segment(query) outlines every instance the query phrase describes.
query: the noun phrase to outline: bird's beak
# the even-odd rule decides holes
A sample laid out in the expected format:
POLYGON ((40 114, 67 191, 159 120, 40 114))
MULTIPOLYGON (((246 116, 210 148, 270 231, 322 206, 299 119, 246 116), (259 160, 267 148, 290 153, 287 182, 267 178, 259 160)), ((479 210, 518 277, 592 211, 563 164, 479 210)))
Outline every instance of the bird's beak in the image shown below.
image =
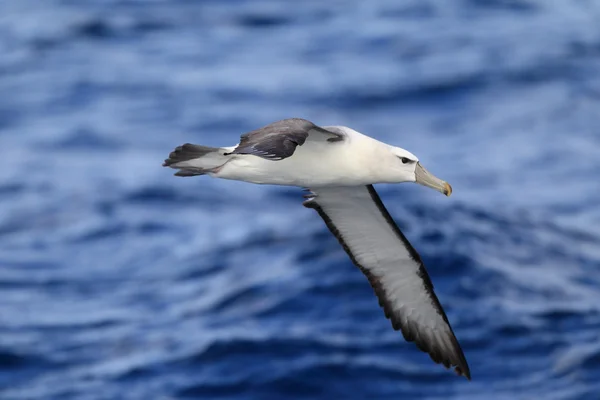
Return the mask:
POLYGON ((418 162, 417 162, 415 171, 416 183, 432 188, 439 191, 447 196, 450 196, 452 192, 452 187, 446 182, 438 178, 433 175, 428 171, 418 162))

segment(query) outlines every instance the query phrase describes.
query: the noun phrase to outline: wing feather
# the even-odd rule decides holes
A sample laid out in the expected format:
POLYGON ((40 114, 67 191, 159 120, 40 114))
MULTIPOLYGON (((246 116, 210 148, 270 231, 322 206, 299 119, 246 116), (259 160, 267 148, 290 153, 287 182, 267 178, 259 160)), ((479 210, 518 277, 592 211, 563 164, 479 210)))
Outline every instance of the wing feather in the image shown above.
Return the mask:
POLYGON ((453 367, 458 374, 470 379, 470 371, 462 350, 456 338, 445 313, 434 291, 432 282, 419 255, 400 230, 384 206, 372 185, 363 187, 320 188, 312 191, 312 196, 304 202, 305 206, 316 210, 357 267, 364 273, 373 288, 386 317, 390 319, 394 330, 401 330, 406 341, 413 341, 420 350, 428 353, 434 362, 443 364, 447 368, 453 367))
POLYGON ((229 154, 242 154, 253 155, 270 160, 280 160, 292 156, 297 146, 302 146, 309 137, 309 135, 321 135, 323 139, 329 142, 334 142, 342 140, 342 135, 322 128, 307 120, 298 118, 291 118, 278 121, 270 124, 266 126, 241 135, 240 142, 238 146, 229 154))

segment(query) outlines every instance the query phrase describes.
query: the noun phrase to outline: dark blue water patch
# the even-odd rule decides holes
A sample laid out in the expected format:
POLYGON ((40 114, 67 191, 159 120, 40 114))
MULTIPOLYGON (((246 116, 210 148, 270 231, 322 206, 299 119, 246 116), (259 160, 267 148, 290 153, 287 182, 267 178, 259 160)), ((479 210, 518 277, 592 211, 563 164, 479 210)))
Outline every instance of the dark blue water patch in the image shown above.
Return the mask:
MULTIPOLYGON (((582 388, 578 388, 573 391, 573 396, 577 397, 578 399, 587 400, 595 400, 600 390, 600 386, 595 388, 588 389, 582 388)), ((596 379, 594 377, 590 377, 590 384, 593 385, 598 386, 597 383, 596 379)))
POLYGON ((599 282, 598 271, 600 271, 600 260, 591 260, 585 257, 581 257, 576 263, 570 262, 564 265, 576 265, 585 272, 581 275, 573 278, 573 281, 577 283, 582 287, 587 288, 591 290, 595 290, 598 286, 599 282))
POLYGON ((254 285, 233 292, 211 306, 211 312, 218 314, 226 313, 231 310, 239 310, 251 306, 252 303, 259 302, 263 299, 272 295, 272 290, 270 290, 263 285, 254 285))
MULTIPOLYGON (((89 299, 93 296, 101 297, 107 293, 114 292, 119 289, 127 286, 127 282, 123 280, 100 277, 94 279, 88 278, 54 277, 51 271, 57 271, 57 275, 61 272, 59 268, 49 266, 48 268, 39 269, 23 268, 13 268, 13 273, 5 277, 0 277, 0 286, 7 294, 11 293, 16 294, 29 291, 35 292, 42 291, 51 297, 57 299, 65 296, 75 298, 86 295, 89 299)), ((101 325, 113 323, 110 321, 106 321, 102 319, 101 325)), ((85 323, 91 324, 89 321, 85 323)))
POLYGON ((492 330, 493 333, 499 335, 503 337, 512 338, 528 338, 534 331, 533 327, 527 324, 524 324, 520 321, 515 321, 507 320, 505 321, 501 319, 500 322, 492 322, 496 325, 492 330))
POLYGON ((0 396, 2 390, 9 389, 15 385, 29 380, 45 372, 49 368, 60 368, 64 366, 50 361, 38 355, 24 354, 0 349, 0 396))
POLYGON ((141 20, 135 20, 132 25, 128 28, 134 32, 145 33, 151 33, 168 29, 172 28, 172 25, 168 23, 164 20, 156 19, 143 19, 141 20))
MULTIPOLYGON (((556 235, 560 237, 564 237, 577 242, 589 244, 596 244, 600 245, 600 238, 593 234, 589 232, 584 231, 580 229, 572 228, 561 226, 551 221, 536 221, 535 226, 546 231, 551 232, 556 235)), ((526 226, 530 225, 525 221, 526 226)))
POLYGON ((237 380, 229 382, 226 381, 220 384, 211 383, 205 384, 193 385, 177 391, 175 397, 183 399, 193 399, 210 398, 229 398, 233 397, 247 399, 253 398, 256 393, 250 386, 253 381, 237 380))
POLYGON ((247 253, 251 254, 252 252, 257 251, 266 255, 271 254, 275 255, 285 253, 286 250, 292 248, 296 250, 302 247, 301 245, 305 238, 301 236, 296 236, 291 232, 286 235, 282 235, 275 230, 261 230, 254 233, 252 236, 242 239, 235 243, 221 245, 218 250, 211 252, 210 256, 214 259, 214 257, 247 253))
MULTIPOLYGON (((597 60, 598 56, 600 53, 600 40, 588 40, 574 39, 569 43, 569 47, 568 54, 576 60, 583 60, 588 59, 593 60, 597 60)), ((582 73, 579 78, 586 79, 587 75, 586 73, 582 73)), ((577 65, 583 69, 590 67, 585 64, 583 65, 577 65)))
POLYGON ((45 36, 43 37, 34 37, 29 40, 28 44, 31 49, 40 56, 44 56, 48 53, 58 48, 66 42, 60 37, 56 36, 45 36))
POLYGON ((167 22, 167 20, 158 18, 154 19, 147 19, 139 16, 119 21, 121 23, 116 23, 109 18, 98 15, 71 24, 62 31, 51 35, 34 35, 27 40, 27 45, 40 56, 45 56, 51 52, 64 49, 73 44, 79 41, 109 41, 116 42, 124 40, 140 40, 146 35, 167 30, 172 29, 172 25, 167 22))
POLYGON ((70 36, 76 38, 82 38, 96 40, 101 40, 130 37, 134 35, 138 37, 144 34, 157 32, 172 28, 172 26, 164 19, 145 19, 137 17, 127 23, 118 25, 106 18, 104 18, 98 17, 88 19, 77 23, 72 26, 70 30, 70 36))
POLYGON ((81 37, 97 39, 104 39, 115 36, 116 33, 114 28, 110 26, 108 22, 100 19, 94 19, 92 20, 84 21, 72 27, 72 34, 76 36, 81 37))
MULTIPOLYGON (((514 284, 510 279, 510 278, 498 271, 478 269, 476 275, 471 277, 471 279, 462 279, 458 280, 458 285, 452 286, 456 292, 460 297, 474 300, 484 298, 486 293, 504 293, 506 287, 512 288, 514 284)), ((441 280, 438 280, 433 282, 437 286, 443 285, 441 280)))
MULTIPOLYGON (((310 297, 316 292, 307 290, 296 295, 283 297, 281 296, 275 297, 276 301, 270 301, 265 307, 264 302, 259 309, 258 306, 252 313, 255 318, 265 321, 265 329, 269 326, 266 321, 271 319, 275 316, 279 316, 285 319, 308 319, 315 315, 308 310, 318 302, 319 308, 322 303, 321 301, 325 296, 310 297)), ((274 297, 273 292, 282 291, 276 287, 271 290, 271 296, 274 297)), ((232 321, 225 319, 225 323, 229 323, 232 321)))
POLYGON ((0 262, 4 270, 9 270, 11 269, 25 271, 30 271, 30 273, 35 273, 36 271, 51 270, 59 267, 60 263, 54 260, 39 258, 27 253, 27 256, 17 257, 11 257, 7 255, 0 256, 0 262))
POLYGON ((392 389, 395 382, 412 379, 422 385, 430 383, 448 380, 442 372, 428 374, 421 371, 414 373, 397 369, 390 369, 383 366, 353 364, 350 356, 347 361, 337 362, 320 362, 295 371, 293 375, 286 375, 269 383, 269 389, 276 389, 279 394, 292 393, 289 386, 295 384, 308 384, 314 388, 313 394, 321 398, 342 398, 348 396, 363 398, 386 398, 390 396, 415 395, 409 390, 404 393, 397 387, 392 389))
POLYGON ((111 199, 104 199, 100 200, 97 200, 94 205, 94 210, 102 217, 106 218, 110 218, 115 217, 116 213, 120 206, 120 204, 111 199))
MULTIPOLYGON (((259 355, 268 354, 273 357, 284 360, 289 359, 294 359, 296 355, 300 354, 304 356, 309 355, 318 356, 337 351, 332 349, 331 345, 318 340, 286 337, 284 338, 272 338, 251 340, 247 339, 219 340, 211 344, 201 352, 187 358, 180 363, 201 365, 208 362, 222 363, 226 357, 234 357, 240 360, 245 359, 249 361, 254 358, 260 358, 259 355)), ((340 349, 349 354, 355 354, 361 350, 351 345, 345 345, 340 349)))
POLYGON ((254 14, 249 13, 245 14, 239 15, 234 18, 236 24, 246 28, 270 28, 288 25, 294 21, 288 15, 276 14, 270 14, 270 15, 261 13, 261 14, 258 13, 254 14))
POLYGON ((596 371, 596 372, 600 371, 600 349, 597 350, 588 354, 584 357, 583 358, 580 364, 580 367, 582 367, 586 370, 596 371))
POLYGON ((399 2, 396 4, 384 5, 381 10, 380 13, 381 18, 398 20, 396 19, 419 20, 427 20, 432 18, 437 15, 438 10, 431 3, 414 1, 412 2, 405 2, 409 4, 403 4, 399 2))
POLYGON ((139 233, 141 235, 151 235, 165 232, 170 231, 171 227, 167 224, 155 222, 144 222, 134 228, 133 232, 139 233))
POLYGON ((540 10, 540 7, 536 1, 530 0, 467 0, 466 3, 475 9, 481 9, 493 11, 508 11, 518 16, 523 17, 528 14, 540 10))
MULTIPOLYGON (((204 209, 211 207, 214 209, 225 209, 231 206, 234 201, 233 199, 229 200, 213 190, 206 188, 205 190, 187 191, 178 190, 174 187, 168 187, 160 185, 139 188, 126 193, 120 201, 126 204, 141 205, 158 205, 187 206, 193 205, 197 207, 200 203, 204 209)), ((185 178, 172 178, 175 179, 187 179, 185 178)), ((173 177, 168 176, 169 180, 173 177)))
POLYGON ((424 241, 431 244, 440 244, 444 242, 447 238, 444 234, 444 232, 440 230, 436 230, 434 231, 430 231, 425 233, 420 239, 424 241))
POLYGON ((320 258, 325 254, 337 251, 342 251, 342 250, 338 243, 331 240, 331 236, 329 232, 319 231, 312 236, 317 240, 311 240, 304 243, 306 244, 299 249, 298 250, 295 258, 298 263, 309 264, 320 258))
MULTIPOLYGON (((231 383, 231 377, 236 376, 243 380, 252 375, 254 382, 271 382, 274 377, 262 374, 266 366, 251 361, 266 358, 272 359, 274 363, 289 364, 290 372, 285 369, 278 369, 278 374, 283 378, 296 375, 297 368, 304 369, 303 365, 310 365, 309 369, 318 369, 320 365, 327 365, 330 359, 344 359, 349 369, 353 368, 352 361, 374 353, 382 355, 391 350, 396 350, 400 347, 381 346, 380 350, 371 349, 371 344, 366 343, 359 345, 350 343, 342 344, 337 344, 304 338, 296 338, 286 337, 251 340, 243 339, 226 340, 213 343, 200 353, 187 357, 183 360, 174 364, 174 367, 186 366, 201 369, 206 367, 219 373, 204 378, 208 387, 213 382, 231 383), (231 361, 252 367, 244 373, 230 369, 231 361)), ((399 376, 410 371, 399 368, 393 375, 399 376)), ((380 375, 381 371, 372 371, 373 376, 380 375)), ((371 369, 377 369, 377 365, 373 365, 371 369)), ((432 374, 438 376, 439 371, 432 374)), ((416 352, 422 356, 421 352, 416 352)), ((336 379, 332 379, 333 384, 336 379)))
MULTIPOLYGON (((122 325, 123 321, 117 318, 92 316, 89 318, 78 321, 74 320, 69 320, 69 316, 65 316, 63 320, 58 320, 51 323, 34 323, 27 326, 28 329, 34 330, 42 330, 47 333, 48 337, 55 336, 54 340, 68 339, 66 337, 73 334, 77 331, 86 330, 92 331, 97 330, 108 329, 122 325)), ((105 286, 103 291, 99 290, 97 285, 90 284, 80 286, 80 289, 86 289, 93 288, 93 291, 85 290, 81 290, 70 288, 71 293, 67 293, 58 286, 52 286, 52 281, 49 286, 49 291, 52 295, 52 290, 56 290, 54 294, 62 296, 72 294, 90 296, 96 296, 112 292, 115 284, 105 286)))
POLYGON ((577 74, 577 68, 569 62, 566 62, 562 59, 550 59, 540 65, 526 66, 522 68, 508 72, 502 79, 510 83, 518 85, 521 84, 526 84, 533 85, 550 81, 560 80, 574 78, 577 74))
POLYGON ((556 340, 554 336, 548 335, 538 334, 534 343, 529 337, 520 336, 514 338, 510 341, 499 346, 503 355, 508 358, 516 358, 525 352, 531 355, 531 358, 529 362, 531 365, 539 363, 541 358, 547 362, 551 362, 552 355, 558 351, 564 349, 566 344, 556 340))
POLYGON ((550 309, 548 310, 543 310, 536 314, 536 318, 550 329, 557 331, 563 331, 566 333, 577 329, 577 327, 588 326, 596 329, 600 329, 600 315, 597 311, 593 310, 586 311, 582 310, 564 309, 550 309))
MULTIPOLYGON (((186 203, 179 192, 162 186, 158 186, 154 187, 147 187, 139 189, 129 194, 125 200, 135 203, 150 203, 157 202, 164 203, 162 202, 173 203, 186 203)), ((198 199, 187 199, 190 202, 198 199)))
POLYGON ((250 101, 258 105, 262 102, 264 103, 267 98, 268 98, 267 93, 258 92, 254 89, 238 88, 233 88, 228 87, 212 90, 210 94, 211 99, 221 102, 237 102, 250 101))
POLYGON ((293 394, 294 398, 326 399, 337 398, 396 398, 400 396, 414 396, 417 392, 410 386, 397 383, 406 380, 412 381, 422 385, 432 382, 447 381, 442 373, 423 374, 423 371, 396 370, 375 364, 362 365, 353 363, 353 357, 340 357, 340 361, 322 361, 306 362, 297 367, 291 367, 290 373, 286 373, 280 370, 256 376, 251 379, 242 380, 243 385, 233 384, 224 379, 221 383, 207 382, 191 386, 178 392, 178 396, 185 398, 224 398, 229 395, 244 398, 280 399, 288 398, 293 394))
POLYGON ((339 92, 333 97, 319 100, 345 110, 362 109, 375 109, 392 105, 398 105, 409 104, 413 105, 427 103, 445 104, 449 107, 458 107, 462 102, 461 100, 486 87, 488 83, 487 77, 483 74, 473 74, 473 75, 449 77, 438 81, 421 84, 389 86, 385 89, 372 89, 367 87, 349 92, 339 92))
MULTIPOLYGON (((79 80, 71 83, 68 89, 57 103, 53 104, 51 107, 54 111, 59 112, 64 110, 81 109, 92 106, 94 103, 107 89, 97 84, 83 80, 79 80)), ((83 130, 87 128, 79 128, 83 130)))
POLYGON ((20 368, 28 364, 37 362, 28 357, 10 352, 4 351, 0 351, 0 370, 20 368))
POLYGON ((451 278, 455 277, 466 276, 479 268, 478 264, 471 258, 467 255, 445 252, 441 252, 434 255, 425 254, 421 256, 424 264, 427 266, 427 269, 432 277, 436 277, 436 279, 446 281, 446 278, 450 278, 449 281, 452 282, 451 278))
POLYGON ((298 9, 293 14, 284 8, 275 9, 271 8, 266 8, 248 7, 237 12, 234 11, 231 21, 237 26, 254 34, 258 31, 269 31, 269 33, 276 32, 279 28, 293 29, 295 25, 302 25, 308 28, 315 25, 328 23, 334 15, 331 9, 326 7, 316 7, 314 6, 298 9))
MULTIPOLYGON (((317 96, 314 100, 347 110, 359 109, 375 109, 392 106, 398 106, 436 105, 436 107, 459 111, 467 100, 477 94, 486 90, 495 89, 501 86, 520 87, 526 85, 537 85, 555 81, 562 81, 566 79, 576 81, 581 74, 580 68, 576 62, 571 62, 569 58, 559 57, 553 57, 538 63, 524 63, 517 68, 498 71, 477 69, 469 72, 438 78, 434 78, 427 82, 409 82, 391 83, 384 88, 378 86, 374 88, 366 85, 358 89, 353 87, 351 93, 343 89, 331 96, 321 97, 317 96)), ((423 48, 416 52, 409 48, 408 53, 401 51, 397 54, 400 63, 404 57, 413 58, 422 57, 423 48)), ((383 49, 386 40, 381 43, 383 49)))
POLYGON ((44 147, 74 151, 113 151, 121 147, 122 145, 118 140, 112 139, 94 129, 87 127, 82 127, 71 132, 62 140, 54 140, 44 145, 44 147))
POLYGON ((126 225, 122 223, 111 223, 107 224, 102 224, 101 226, 97 226, 87 230, 84 232, 79 234, 71 239, 72 243, 78 243, 96 241, 109 239, 113 239, 118 240, 124 237, 128 230, 126 225))
MULTIPOLYGON (((22 112, 15 107, 8 105, 0 105, 0 135, 7 133, 9 128, 13 127, 19 120, 21 117, 22 112)), ((2 67, 0 67, 0 75, 2 72, 2 67)))
POLYGON ((8 182, 8 183, 1 185, 0 186, 0 196, 5 196, 7 197, 21 194, 25 191, 26 191, 28 186, 26 184, 21 182, 17 183, 12 182, 8 182))
POLYGON ((336 314, 336 310, 346 308, 345 312, 349 311, 346 306, 347 302, 353 299, 357 302, 365 300, 374 305, 374 292, 367 279, 358 268, 350 264, 349 260, 345 262, 333 264, 325 264, 320 272, 309 274, 317 276, 311 277, 312 284, 297 298, 300 304, 314 303, 316 307, 313 312, 329 314, 336 314), (322 308, 318 305, 330 303, 326 308, 322 308))
POLYGON ((213 276, 217 273, 224 270, 227 266, 226 262, 219 257, 214 256, 203 258, 206 256, 197 256, 190 260, 183 261, 187 266, 181 274, 176 278, 181 281, 188 281, 201 280, 204 278, 213 276), (197 261, 199 259, 207 262, 203 262, 201 263, 197 261))

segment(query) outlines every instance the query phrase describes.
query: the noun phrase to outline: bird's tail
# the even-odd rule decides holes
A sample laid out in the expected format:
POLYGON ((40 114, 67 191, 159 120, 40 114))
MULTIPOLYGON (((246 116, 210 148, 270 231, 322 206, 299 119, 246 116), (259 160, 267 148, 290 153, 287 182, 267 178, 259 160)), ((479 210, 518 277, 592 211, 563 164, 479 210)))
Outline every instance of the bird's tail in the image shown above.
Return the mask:
POLYGON ((175 174, 175 176, 187 177, 192 176, 202 175, 207 173, 214 172, 231 158, 224 154, 230 149, 222 148, 218 148, 192 144, 187 143, 177 147, 170 153, 168 158, 164 161, 163 166, 173 168, 179 170, 175 174))

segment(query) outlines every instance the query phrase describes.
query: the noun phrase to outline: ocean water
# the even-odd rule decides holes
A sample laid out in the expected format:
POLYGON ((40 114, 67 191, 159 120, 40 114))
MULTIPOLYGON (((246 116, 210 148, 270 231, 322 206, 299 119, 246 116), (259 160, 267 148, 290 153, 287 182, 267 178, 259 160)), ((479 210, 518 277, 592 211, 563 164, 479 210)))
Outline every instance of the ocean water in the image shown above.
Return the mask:
POLYGON ((0 399, 599 399, 600 390, 600 2, 528 0, 237 1, 143 0, 7 0, 0 2, 0 354, 0 399), (365 277, 355 268, 315 212, 301 206, 302 192, 295 188, 263 186, 207 178, 177 178, 160 164, 175 146, 187 142, 215 145, 235 145, 241 133, 286 117, 303 117, 322 125, 346 125, 415 153, 429 170, 454 185, 451 198, 413 184, 377 185, 384 203, 423 258, 472 370, 471 383, 436 364, 390 327, 365 277))

